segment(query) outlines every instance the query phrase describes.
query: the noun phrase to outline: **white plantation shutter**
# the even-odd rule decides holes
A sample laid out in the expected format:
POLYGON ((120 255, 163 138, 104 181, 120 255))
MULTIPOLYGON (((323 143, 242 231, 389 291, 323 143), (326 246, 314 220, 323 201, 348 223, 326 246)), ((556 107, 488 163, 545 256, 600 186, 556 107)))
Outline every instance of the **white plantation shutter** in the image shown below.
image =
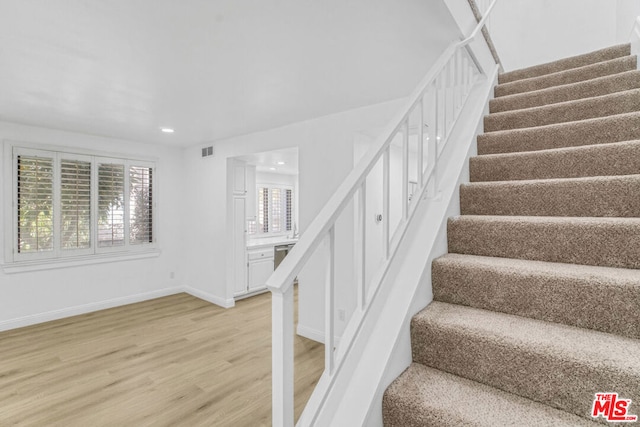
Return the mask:
POLYGON ((285 191, 286 193, 285 208, 285 227, 286 231, 291 231, 292 229, 292 218, 293 212, 292 214, 293 207, 292 202, 293 204, 292 195, 292 190, 288 189, 285 191))
POLYGON ((132 166, 129 170, 129 191, 130 207, 129 212, 130 228, 130 243, 134 244, 153 243, 153 169, 150 167, 144 167, 132 166))
POLYGON ((53 157, 42 157, 17 155, 17 253, 30 253, 46 251, 52 251, 54 247, 53 230, 53 183, 54 179, 53 168, 54 161, 53 157))
POLYGON ((263 187, 259 188, 258 195, 258 223, 259 229, 261 233, 269 233, 269 188, 263 187))
POLYGON ((111 247, 124 245, 125 227, 124 203, 125 197, 125 185, 124 164, 101 163, 98 167, 98 243, 99 247, 111 247))
POLYGON ((83 249, 91 247, 91 163, 87 161, 69 160, 63 158, 60 163, 60 221, 61 249, 83 249))
POLYGON ((282 226, 283 218, 281 190, 280 188, 271 188, 271 204, 272 208, 271 215, 271 225, 270 232, 282 232, 282 226))

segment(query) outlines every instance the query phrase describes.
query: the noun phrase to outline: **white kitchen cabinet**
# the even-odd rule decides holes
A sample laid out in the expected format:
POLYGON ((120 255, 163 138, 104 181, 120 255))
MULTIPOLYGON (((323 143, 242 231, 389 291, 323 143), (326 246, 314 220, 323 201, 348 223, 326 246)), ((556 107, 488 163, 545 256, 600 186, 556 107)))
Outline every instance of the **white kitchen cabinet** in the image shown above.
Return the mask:
POLYGON ((246 267, 247 271, 245 285, 242 289, 236 288, 234 295, 239 297, 266 289, 265 284, 267 280, 274 270, 274 249, 273 244, 247 250, 247 260, 246 267))
POLYGON ((257 212, 256 203, 257 196, 256 191, 256 169, 255 165, 247 165, 246 170, 246 197, 247 201, 246 206, 246 210, 247 220, 251 221, 255 221, 257 212))
POLYGON ((232 177, 232 187, 234 195, 246 195, 247 191, 247 180, 246 171, 247 165, 245 161, 234 160, 233 164, 232 177))
POLYGON ((265 288, 265 284, 267 280, 274 271, 274 259, 272 255, 271 257, 262 259, 252 260, 249 261, 248 274, 248 292, 252 292, 261 289, 265 288))

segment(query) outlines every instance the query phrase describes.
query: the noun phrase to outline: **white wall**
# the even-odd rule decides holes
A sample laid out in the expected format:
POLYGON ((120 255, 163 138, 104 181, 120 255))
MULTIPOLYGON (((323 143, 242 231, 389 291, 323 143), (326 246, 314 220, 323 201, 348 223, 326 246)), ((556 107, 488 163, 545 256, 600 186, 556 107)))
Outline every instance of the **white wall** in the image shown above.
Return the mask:
MULTIPOLYGON (((616 44, 616 36, 618 15, 616 2, 609 0, 502 0, 497 3, 491 17, 491 35, 503 64, 504 70, 508 71, 584 53, 616 44)), ((634 0, 622 0, 629 3, 634 0)))
MULTIPOLYGON (((353 167, 353 140, 356 132, 379 127, 387 123, 400 107, 402 99, 297 123, 276 129, 222 140, 215 143, 215 155, 204 159, 200 158, 200 146, 193 147, 185 151, 186 197, 192 202, 190 221, 185 224, 190 234, 199 237, 185 247, 186 270, 185 277, 186 285, 208 296, 210 300, 233 304, 232 287, 228 286, 230 267, 227 247, 232 237, 227 226, 226 209, 226 158, 298 146, 299 166, 299 228, 302 233, 353 167)), ((299 291, 300 311, 300 322, 308 331, 319 331, 323 330, 322 307, 318 302, 323 300, 322 286, 304 285, 305 281, 301 279, 299 291)))
POLYGON ((629 42, 629 38, 635 21, 638 16, 640 16, 640 1, 636 0, 617 0, 616 23, 616 39, 617 43, 625 43, 629 42))
MULTIPOLYGON (((0 329, 7 329, 48 320, 173 293, 179 290, 183 277, 182 245, 183 241, 175 225, 183 223, 182 210, 182 189, 184 182, 182 178, 182 154, 180 149, 34 127, 0 122, 0 140, 34 143, 100 151, 134 156, 157 157, 156 187, 158 192, 157 227, 157 239, 161 252, 159 256, 153 258, 96 264, 47 270, 6 274, 0 268, 0 329), (175 278, 169 278, 172 271, 175 278)), ((2 207, 11 203, 11 195, 2 194, 2 207)), ((0 238, 3 242, 7 237, 5 228, 0 226, 0 238)), ((0 224, 4 225, 4 209, 0 209, 0 224)), ((4 164, 4 150, 0 150, 0 164, 4 164)), ((4 259, 4 245, 0 245, 0 259, 4 259)), ((4 174, 0 174, 0 181, 4 179, 4 174)), ((3 180, 0 189, 4 188, 3 180)))

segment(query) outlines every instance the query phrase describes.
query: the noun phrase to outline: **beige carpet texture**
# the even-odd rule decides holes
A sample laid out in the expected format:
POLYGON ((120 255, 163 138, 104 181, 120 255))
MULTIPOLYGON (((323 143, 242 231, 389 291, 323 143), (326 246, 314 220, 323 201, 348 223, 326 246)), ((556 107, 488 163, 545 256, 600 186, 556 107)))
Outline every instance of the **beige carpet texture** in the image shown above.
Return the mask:
POLYGON ((448 252, 430 266, 434 301, 414 316, 411 322, 412 363, 387 389, 382 400, 384 426, 567 426, 636 425, 591 417, 595 393, 614 392, 631 402, 627 415, 640 415, 640 72, 629 45, 621 45, 500 75, 484 124, 484 133, 478 136, 478 155, 469 161, 470 182, 460 186, 461 215, 449 218, 447 230, 448 252))

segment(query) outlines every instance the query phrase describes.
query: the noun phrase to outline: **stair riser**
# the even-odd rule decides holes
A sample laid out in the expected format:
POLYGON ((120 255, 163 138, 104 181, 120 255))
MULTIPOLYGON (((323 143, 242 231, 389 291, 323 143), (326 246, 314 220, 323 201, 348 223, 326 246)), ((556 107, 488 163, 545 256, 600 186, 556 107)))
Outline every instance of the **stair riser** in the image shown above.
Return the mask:
POLYGON ((520 153, 509 155, 479 156, 470 159, 470 176, 472 182, 521 180, 588 177, 593 176, 611 176, 636 174, 640 172, 640 141, 634 141, 572 148, 557 150, 545 150, 528 153, 520 153))
POLYGON ((589 80, 596 78, 620 73, 636 69, 636 56, 629 56, 622 58, 590 65, 585 67, 537 77, 515 81, 510 83, 500 84, 495 87, 494 93, 495 97, 498 97, 533 91, 589 80))
POLYGON ((490 114, 484 118, 484 131, 488 132, 541 126, 558 123, 563 123, 640 111, 640 90, 633 90, 599 97, 540 107, 519 111, 490 114))
POLYGON ((631 219, 623 222, 618 221, 596 220, 537 221, 525 218, 515 220, 511 219, 497 220, 493 217, 489 218, 477 217, 462 217, 458 219, 450 219, 448 223, 448 238, 449 252, 463 254, 578 264, 640 269, 640 220, 631 219))
POLYGON ((640 175, 611 178, 584 178, 580 179, 526 182, 508 182, 482 183, 462 185, 460 191, 461 211, 462 215, 498 215, 521 216, 561 216, 584 217, 640 217, 640 175))
POLYGON ((619 115, 576 122, 557 124, 539 127, 497 132, 479 135, 477 141, 479 155, 490 154, 521 152, 609 143, 635 140, 640 139, 640 113, 628 113, 630 114, 619 115))
POLYGON ((614 390, 623 396, 638 396, 639 391, 640 377, 632 372, 621 372, 610 368, 605 364, 584 364, 577 360, 565 359, 552 353, 546 353, 541 349, 517 345, 487 336, 477 336, 455 328, 445 328, 438 325, 413 323, 411 333, 413 361, 510 392, 589 419, 594 393, 604 390, 614 390))
POLYGON ((606 61, 625 56, 630 55, 631 49, 629 44, 624 44, 602 49, 598 51, 559 60, 548 63, 525 68, 526 69, 516 70, 500 74, 498 79, 500 83, 506 83, 518 80, 535 77, 542 75, 585 66, 596 63, 606 61))
POLYGON ((432 263, 432 277, 434 300, 522 316, 530 318, 596 330, 636 339, 640 338, 640 274, 636 283, 625 280, 614 281, 605 276, 583 276, 543 272, 530 269, 520 270, 507 267, 479 265, 462 265, 441 259, 432 263))
POLYGON ((496 113, 529 108, 587 98, 599 96, 640 88, 640 71, 631 71, 623 73, 604 77, 568 85, 497 98, 490 100, 490 113, 496 113))

